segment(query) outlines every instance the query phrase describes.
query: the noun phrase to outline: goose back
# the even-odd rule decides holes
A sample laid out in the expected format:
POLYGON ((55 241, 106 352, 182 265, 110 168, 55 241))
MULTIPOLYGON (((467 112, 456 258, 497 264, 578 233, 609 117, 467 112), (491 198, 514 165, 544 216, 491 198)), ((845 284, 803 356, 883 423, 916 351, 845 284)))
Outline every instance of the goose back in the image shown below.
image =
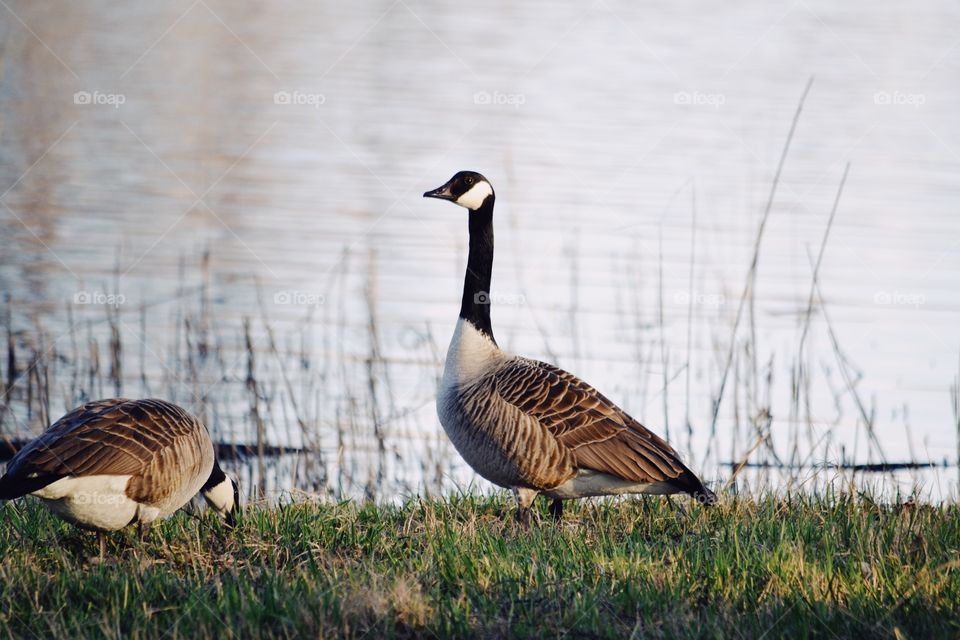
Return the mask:
POLYGON ((550 494, 552 489, 558 488, 557 494, 570 498, 571 486, 558 489, 579 474, 585 474, 587 482, 582 485, 590 495, 617 492, 631 486, 638 492, 670 493, 680 491, 698 492, 703 487, 683 464, 675 450, 661 438, 647 429, 594 388, 576 376, 547 363, 511 355, 481 375, 460 386, 448 387, 441 393, 438 408, 442 423, 458 451, 475 470, 490 481, 505 487, 527 487, 550 494))
MULTIPOLYGON (((63 478, 128 477, 124 492, 129 499, 148 507, 160 517, 170 514, 188 501, 203 485, 213 468, 214 452, 207 430, 199 420, 181 407, 165 401, 153 399, 141 400, 109 399, 87 403, 65 415, 40 436, 21 450, 8 465, 7 476, 29 480, 33 486, 45 482, 50 487, 63 478)), ((36 487, 42 498, 43 487, 36 487)))

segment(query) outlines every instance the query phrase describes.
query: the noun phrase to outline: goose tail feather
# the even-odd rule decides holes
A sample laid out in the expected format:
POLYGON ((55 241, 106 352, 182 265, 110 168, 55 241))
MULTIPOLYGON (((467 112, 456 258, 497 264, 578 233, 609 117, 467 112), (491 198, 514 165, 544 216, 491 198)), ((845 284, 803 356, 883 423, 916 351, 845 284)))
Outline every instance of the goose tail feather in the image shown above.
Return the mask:
POLYGON ((0 480, 0 501, 12 500, 41 489, 46 486, 57 480, 58 477, 45 476, 47 477, 24 478, 5 474, 0 480))

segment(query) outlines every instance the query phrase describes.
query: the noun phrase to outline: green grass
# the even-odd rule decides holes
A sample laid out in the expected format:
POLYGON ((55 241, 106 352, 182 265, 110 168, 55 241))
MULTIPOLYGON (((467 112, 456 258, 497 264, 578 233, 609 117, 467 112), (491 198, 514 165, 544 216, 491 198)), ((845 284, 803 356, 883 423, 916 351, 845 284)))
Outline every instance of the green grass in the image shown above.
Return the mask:
POLYGON ((467 497, 438 501, 410 500, 401 506, 297 504, 273 509, 248 509, 236 531, 226 531, 212 518, 200 520, 181 514, 156 526, 142 547, 131 532, 111 536, 107 562, 95 565, 86 559, 97 552, 95 537, 60 522, 32 499, 0 506, 0 634, 4 637, 328 637, 760 637, 960 637, 960 521, 957 506, 882 507, 863 497, 730 499, 710 510, 682 499, 686 514, 660 499, 574 504, 559 527, 543 512, 528 532, 513 523, 507 498, 467 497))

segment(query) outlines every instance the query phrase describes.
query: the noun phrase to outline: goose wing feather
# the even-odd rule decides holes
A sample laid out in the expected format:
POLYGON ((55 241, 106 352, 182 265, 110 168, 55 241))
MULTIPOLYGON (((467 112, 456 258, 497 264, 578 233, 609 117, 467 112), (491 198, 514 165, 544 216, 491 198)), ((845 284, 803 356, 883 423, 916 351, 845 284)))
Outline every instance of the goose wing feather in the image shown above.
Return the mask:
POLYGON ((209 439, 204 426, 192 415, 176 405, 160 400, 130 400, 117 398, 86 403, 62 417, 16 455, 8 465, 7 474, 23 477, 52 477, 101 475, 132 475, 127 494, 132 498, 150 502, 162 499, 171 486, 167 478, 188 469, 203 467, 208 456, 212 462, 212 446, 208 455, 197 456, 195 445, 209 439))
POLYGON ((494 373, 496 390, 499 396, 525 413, 535 418, 551 432, 555 438, 572 451, 578 467, 611 474, 624 479, 643 483, 671 480, 688 473, 675 450, 665 441, 647 429, 586 382, 568 372, 547 363, 516 357, 494 373))

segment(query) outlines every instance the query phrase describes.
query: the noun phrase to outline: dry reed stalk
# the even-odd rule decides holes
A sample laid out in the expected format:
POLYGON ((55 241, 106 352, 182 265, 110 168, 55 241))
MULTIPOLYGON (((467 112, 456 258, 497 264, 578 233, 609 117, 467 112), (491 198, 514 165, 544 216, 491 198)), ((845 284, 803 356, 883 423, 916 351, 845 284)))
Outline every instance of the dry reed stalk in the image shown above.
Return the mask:
POLYGON ((746 302, 752 296, 758 264, 761 244, 788 153, 805 101, 812 86, 813 79, 811 76, 805 87, 797 106, 776 170, 754 245, 753 255, 747 275, 745 286, 739 302, 730 341, 729 348, 714 406, 710 437, 707 450, 707 457, 716 434, 716 423, 736 345, 736 338, 746 302))
POLYGON ((261 499, 265 496, 266 488, 265 484, 266 476, 265 454, 266 440, 266 431, 260 408, 260 395, 259 386, 256 378, 255 351, 250 330, 250 322, 249 318, 244 318, 243 323, 244 338, 247 356, 247 366, 246 385, 250 398, 250 414, 256 429, 256 437, 258 476, 258 490, 256 498, 261 499))
MULTIPOLYGON (((960 372, 954 380, 951 390, 951 406, 955 422, 957 437, 957 458, 956 460, 958 472, 958 496, 960 496, 960 372)), ((960 366, 957 370, 960 371, 960 366)))
POLYGON ((693 458, 692 440, 693 436, 693 428, 690 416, 691 378, 691 354, 692 338, 693 298, 696 264, 696 239, 697 217, 696 192, 696 182, 691 183, 691 203, 690 262, 688 280, 688 293, 689 291, 687 310, 685 379, 685 414, 684 418, 687 432, 688 458, 693 458))

